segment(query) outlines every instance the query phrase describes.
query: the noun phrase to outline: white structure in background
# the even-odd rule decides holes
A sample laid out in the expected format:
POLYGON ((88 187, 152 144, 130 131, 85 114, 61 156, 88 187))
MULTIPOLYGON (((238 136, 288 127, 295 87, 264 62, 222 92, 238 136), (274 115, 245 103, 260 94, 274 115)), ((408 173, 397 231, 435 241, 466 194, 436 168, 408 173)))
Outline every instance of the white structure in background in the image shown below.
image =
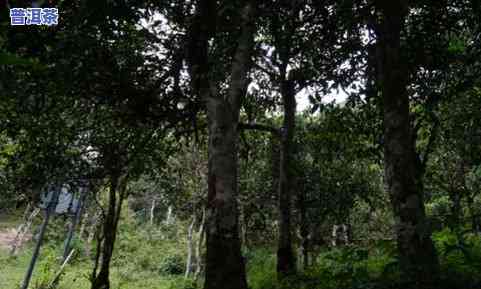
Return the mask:
MULTIPOLYGON (((58 201, 55 208, 55 214, 75 214, 76 211, 79 204, 79 200, 77 196, 71 191, 69 185, 63 185, 58 196, 58 201)), ((52 186, 47 192, 42 194, 40 208, 46 209, 50 202, 56 202, 56 200, 52 200, 54 193, 52 186)))

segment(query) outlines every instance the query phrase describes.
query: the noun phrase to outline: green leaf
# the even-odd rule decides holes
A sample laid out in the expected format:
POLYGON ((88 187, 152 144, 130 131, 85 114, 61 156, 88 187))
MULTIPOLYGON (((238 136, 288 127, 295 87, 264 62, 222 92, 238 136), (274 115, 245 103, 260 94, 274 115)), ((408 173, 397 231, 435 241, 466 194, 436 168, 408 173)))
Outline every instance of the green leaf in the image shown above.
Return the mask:
POLYGON ((27 58, 23 58, 13 54, 6 52, 0 52, 0 65, 34 65, 38 62, 37 61, 27 58))

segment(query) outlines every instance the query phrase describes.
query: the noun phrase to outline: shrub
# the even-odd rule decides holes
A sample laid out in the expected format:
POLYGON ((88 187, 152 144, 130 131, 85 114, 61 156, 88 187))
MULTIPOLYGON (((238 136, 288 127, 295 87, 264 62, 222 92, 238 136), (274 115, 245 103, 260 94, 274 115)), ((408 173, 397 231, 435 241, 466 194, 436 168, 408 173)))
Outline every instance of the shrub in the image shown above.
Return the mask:
POLYGON ((183 273, 186 265, 182 257, 181 257, 177 255, 170 255, 163 258, 158 267, 158 271, 160 274, 167 275, 178 275, 183 273))
MULTIPOLYGON (((42 251, 42 258, 38 263, 36 267, 36 277, 32 283, 34 289, 47 289, 51 281, 52 282, 59 267, 58 262, 58 252, 53 248, 45 246, 42 251)), ((60 279, 60 277, 57 281, 57 285, 60 279)))
POLYGON ((246 251, 244 254, 247 261, 247 271, 248 281, 250 288, 255 289, 271 289, 276 288, 277 284, 277 280, 276 269, 276 263, 275 254, 265 249, 259 249, 255 250, 246 251))

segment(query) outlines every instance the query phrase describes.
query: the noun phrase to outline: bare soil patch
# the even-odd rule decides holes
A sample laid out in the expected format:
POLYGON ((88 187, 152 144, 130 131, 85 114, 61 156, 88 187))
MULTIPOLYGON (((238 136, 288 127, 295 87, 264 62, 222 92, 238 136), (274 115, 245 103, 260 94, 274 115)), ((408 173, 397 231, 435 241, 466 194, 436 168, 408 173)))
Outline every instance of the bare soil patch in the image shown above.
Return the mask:
MULTIPOLYGON (((4 249, 5 250, 11 248, 12 244, 15 239, 17 235, 17 231, 15 228, 12 228, 8 229, 0 230, 0 249, 4 249)), ((31 234, 26 234, 28 235, 24 236, 23 241, 24 243, 31 238, 31 234)), ((20 246, 22 245, 21 243, 20 246)))

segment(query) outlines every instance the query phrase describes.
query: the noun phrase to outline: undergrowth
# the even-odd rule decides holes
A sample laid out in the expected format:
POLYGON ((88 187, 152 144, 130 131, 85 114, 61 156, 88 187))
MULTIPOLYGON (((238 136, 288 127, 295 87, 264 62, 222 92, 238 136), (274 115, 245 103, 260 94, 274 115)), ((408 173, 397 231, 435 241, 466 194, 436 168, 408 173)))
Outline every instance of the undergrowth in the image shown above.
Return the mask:
MULTIPOLYGON (((347 247, 330 249, 320 253, 313 265, 293 276, 286 277, 282 280, 277 280, 277 275, 275 271, 275 254, 265 249, 247 252, 248 276, 249 284, 251 289, 407 289, 412 288, 412 284, 406 282, 401 276, 395 252, 395 246, 394 242, 381 241, 369 248, 347 247)), ((447 229, 433 234, 433 239, 439 255, 441 273, 435 286, 439 289, 481 289, 481 236, 472 234, 461 237, 447 229)))
MULTIPOLYGON (((368 247, 342 247, 327 249, 319 253, 312 264, 305 270, 299 270, 297 274, 278 281, 276 271, 276 257, 273 248, 258 248, 244 251, 247 268, 249 289, 409 289, 411 284, 406 284, 400 275, 394 242, 380 241, 368 247)), ((152 227, 137 225, 134 220, 121 222, 111 269, 111 289, 202 289, 202 280, 185 279, 183 273, 185 269, 186 249, 184 224, 160 225, 152 227)), ((441 274, 438 289, 481 289, 481 236, 472 234, 460 234, 446 229, 432 234, 440 260, 441 274)), ((43 246, 31 284, 31 289, 45 289, 58 271, 61 261, 62 235, 52 230, 43 246)), ((91 272, 93 261, 84 254, 85 246, 80 239, 74 239, 73 246, 77 252, 56 285, 54 289, 67 289, 71 288, 86 289, 90 288, 89 276, 91 272)), ((18 288, 30 260, 32 243, 14 258, 8 256, 6 251, 0 251, 0 289, 14 289, 18 288)), ((61 225, 53 223, 52 228, 61 228, 61 225)))

